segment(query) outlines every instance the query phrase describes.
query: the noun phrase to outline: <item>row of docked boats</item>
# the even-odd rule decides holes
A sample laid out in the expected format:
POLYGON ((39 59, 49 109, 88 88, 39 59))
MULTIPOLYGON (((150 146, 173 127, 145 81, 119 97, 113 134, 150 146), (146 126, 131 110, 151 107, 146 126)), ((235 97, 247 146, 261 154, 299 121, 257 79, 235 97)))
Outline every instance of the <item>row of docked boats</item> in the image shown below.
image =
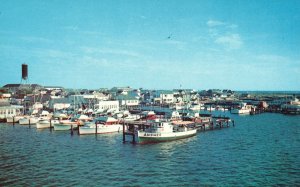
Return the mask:
MULTIPOLYGON (((113 117, 111 116, 101 116, 92 118, 88 116, 83 114, 77 115, 71 117, 64 114, 52 114, 44 110, 40 115, 22 116, 14 116, 13 120, 8 120, 8 122, 12 122, 17 123, 17 122, 21 125, 36 125, 36 129, 41 129, 52 128, 57 131, 76 129, 78 129, 78 134, 82 135, 91 134, 100 134, 109 133, 120 132, 128 129, 125 124, 123 128, 123 122, 130 122, 134 121, 139 120, 147 121, 147 129, 135 131, 137 135, 140 143, 151 143, 174 140, 189 137, 195 135, 198 130, 194 128, 183 124, 174 124, 173 121, 169 120, 156 119, 156 114, 152 111, 145 111, 138 115, 131 114, 128 112, 124 112, 113 117)), ((178 120, 178 112, 170 119, 178 120)))

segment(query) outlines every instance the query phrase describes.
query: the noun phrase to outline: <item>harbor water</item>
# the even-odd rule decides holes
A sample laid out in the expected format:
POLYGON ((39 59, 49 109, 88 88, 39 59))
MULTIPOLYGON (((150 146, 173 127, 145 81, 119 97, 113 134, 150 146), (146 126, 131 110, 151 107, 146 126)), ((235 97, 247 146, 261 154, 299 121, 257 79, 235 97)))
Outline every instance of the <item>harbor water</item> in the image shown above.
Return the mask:
POLYGON ((0 186, 128 186, 197 186, 202 185, 225 186, 266 186, 279 185, 296 186, 300 184, 300 116, 290 116, 279 114, 266 113, 252 116, 248 115, 232 115, 225 113, 235 120, 235 127, 226 128, 219 130, 201 132, 193 137, 176 141, 154 144, 143 145, 127 143, 122 144, 122 133, 102 135, 94 135, 78 136, 75 131, 72 137, 69 131, 62 132, 52 131, 48 129, 40 130, 32 127, 0 123, 0 186))

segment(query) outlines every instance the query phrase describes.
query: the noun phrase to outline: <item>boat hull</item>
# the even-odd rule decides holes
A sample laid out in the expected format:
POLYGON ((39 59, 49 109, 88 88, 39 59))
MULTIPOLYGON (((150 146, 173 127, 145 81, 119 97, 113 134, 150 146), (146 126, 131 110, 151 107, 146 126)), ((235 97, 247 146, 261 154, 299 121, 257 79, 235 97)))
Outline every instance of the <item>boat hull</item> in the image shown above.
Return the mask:
POLYGON ((41 120, 36 123, 36 127, 37 129, 50 128, 50 121, 46 120, 41 120))
POLYGON ((64 131, 69 130, 73 127, 74 128, 78 126, 74 124, 75 125, 71 124, 55 124, 53 125, 54 129, 54 130, 59 131, 64 131))
POLYGON ((15 116, 13 117, 7 117, 6 122, 9 123, 14 123, 12 122, 18 123, 21 118, 22 120, 23 116, 15 116))
POLYGON ((50 124, 50 120, 41 120, 36 123, 36 127, 37 129, 52 128, 54 125, 60 123, 56 120, 51 120, 51 122, 50 124))
POLYGON ((27 118, 23 118, 19 120, 19 124, 22 125, 29 125, 29 121, 30 119, 30 124, 36 124, 38 122, 38 118, 29 118, 31 119, 27 118))
POLYGON ((169 141, 173 141, 175 140, 187 138, 192 136, 196 135, 197 131, 196 129, 195 129, 184 132, 179 132, 163 134, 159 133, 152 133, 142 132, 138 132, 139 143, 143 144, 148 143, 156 143, 169 141))
POLYGON ((80 135, 89 134, 103 134, 108 133, 121 132, 123 130, 123 126, 119 124, 117 125, 98 125, 97 130, 96 129, 95 125, 93 126, 87 126, 79 127, 79 133, 80 135))
POLYGON ((244 109, 234 109, 230 111, 232 112, 230 113, 235 114, 250 114, 250 110, 244 109))

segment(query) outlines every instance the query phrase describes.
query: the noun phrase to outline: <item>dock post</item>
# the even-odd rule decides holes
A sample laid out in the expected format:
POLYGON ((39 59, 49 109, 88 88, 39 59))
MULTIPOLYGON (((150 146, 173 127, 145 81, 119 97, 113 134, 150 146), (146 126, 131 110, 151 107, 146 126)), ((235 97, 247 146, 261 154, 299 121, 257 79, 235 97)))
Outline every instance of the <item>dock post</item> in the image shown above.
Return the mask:
POLYGON ((71 124, 71 136, 73 136, 73 124, 71 124))
POLYGON ((96 125, 95 130, 95 134, 97 137, 98 129, 97 124, 94 125, 96 125))
POLYGON ((229 127, 229 123, 227 119, 226 121, 227 127, 229 127))
POLYGON ((13 117, 13 127, 15 124, 15 117, 13 117))
POLYGON ((233 128, 235 125, 235 123, 233 119, 232 122, 233 128))
POLYGON ((50 118, 50 132, 52 132, 52 120, 50 118))
POLYGON ((50 130, 52 126, 52 120, 50 118, 50 130))
POLYGON ((29 118, 29 128, 31 128, 31 123, 29 118))
POLYGON ((79 128, 79 124, 77 124, 78 135, 80 135, 79 128))
POLYGON ((134 144, 136 143, 135 138, 135 127, 133 127, 132 141, 133 145, 134 144))
POLYGON ((214 124, 212 120, 211 125, 211 129, 214 129, 214 124))
POLYGON ((125 122, 123 122, 123 143, 125 143, 125 122))

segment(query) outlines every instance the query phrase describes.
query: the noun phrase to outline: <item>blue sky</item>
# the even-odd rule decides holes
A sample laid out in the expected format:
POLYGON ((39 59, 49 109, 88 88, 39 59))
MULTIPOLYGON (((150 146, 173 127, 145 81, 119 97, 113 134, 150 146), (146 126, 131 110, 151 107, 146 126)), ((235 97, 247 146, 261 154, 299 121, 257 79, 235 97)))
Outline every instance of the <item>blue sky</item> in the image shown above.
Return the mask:
POLYGON ((164 89, 182 88, 205 89, 214 88, 240 90, 300 90, 300 1, 284 0, 240 0, 174 1, 153 1, 143 0, 129 1, 81 0, 72 1, 56 0, 18 1, 12 0, 8 1, 0 0, 0 85, 21 82, 21 63, 29 64, 29 83, 36 83, 46 86, 62 86, 68 88, 110 88, 114 86, 130 86, 135 88, 164 89))

